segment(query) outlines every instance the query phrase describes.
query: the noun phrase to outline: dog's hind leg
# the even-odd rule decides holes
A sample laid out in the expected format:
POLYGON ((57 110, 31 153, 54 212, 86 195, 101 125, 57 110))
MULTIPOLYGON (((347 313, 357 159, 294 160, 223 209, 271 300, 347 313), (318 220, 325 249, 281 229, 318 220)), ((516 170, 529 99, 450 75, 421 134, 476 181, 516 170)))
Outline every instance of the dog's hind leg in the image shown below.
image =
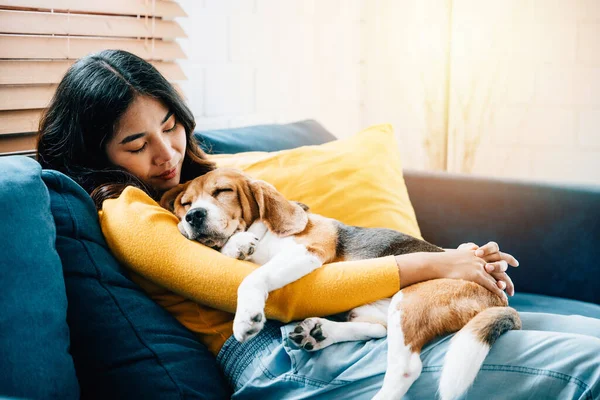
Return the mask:
POLYGON ((307 318, 295 327, 294 331, 289 334, 289 338, 300 347, 308 351, 317 351, 336 343, 350 341, 363 341, 386 336, 387 331, 385 325, 368 322, 337 322, 322 318, 307 318))
POLYGON ((402 312, 401 305, 403 293, 399 291, 392 299, 388 313, 388 361, 387 370, 384 379, 383 386, 374 398, 374 400, 384 400, 401 399, 408 390, 414 381, 420 376, 422 368, 422 363, 420 357, 420 350, 412 349, 410 345, 406 343, 402 327, 402 312))
POLYGON ((388 315, 388 311, 391 300, 391 298, 387 298, 352 309, 347 315, 347 321, 352 322, 367 322, 379 324, 387 327, 388 315))
POLYGON ((308 318, 298 324, 294 331, 289 334, 290 339, 299 346, 308 351, 313 351, 320 350, 334 343, 349 341, 361 341, 384 337, 387 333, 387 312, 391 299, 384 299, 354 309, 347 313, 346 318, 348 322, 337 322, 322 318, 308 318))

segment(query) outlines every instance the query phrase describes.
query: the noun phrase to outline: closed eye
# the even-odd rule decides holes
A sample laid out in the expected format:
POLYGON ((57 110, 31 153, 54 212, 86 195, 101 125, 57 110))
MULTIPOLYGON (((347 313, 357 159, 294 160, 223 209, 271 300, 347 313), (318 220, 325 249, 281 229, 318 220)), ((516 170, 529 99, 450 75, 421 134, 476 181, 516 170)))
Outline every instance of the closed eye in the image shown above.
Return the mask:
POLYGON ((175 130, 177 126, 177 123, 176 120, 172 128, 166 129, 165 132, 169 133, 174 131, 175 130))
POLYGON ((229 188, 220 188, 222 189, 216 189, 213 193, 212 195, 213 197, 217 197, 219 194, 227 192, 233 192, 233 189, 229 188))
POLYGON ((180 204, 184 207, 192 205, 191 204, 191 202, 187 202, 186 203, 182 203, 180 204))

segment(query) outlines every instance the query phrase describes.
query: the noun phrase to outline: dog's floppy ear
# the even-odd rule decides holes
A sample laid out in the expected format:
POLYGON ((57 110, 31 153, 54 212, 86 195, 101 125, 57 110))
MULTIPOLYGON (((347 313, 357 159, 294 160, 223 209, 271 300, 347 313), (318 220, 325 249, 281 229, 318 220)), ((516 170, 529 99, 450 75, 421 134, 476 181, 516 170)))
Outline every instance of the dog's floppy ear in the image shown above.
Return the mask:
POLYGON ((174 205, 175 201, 180 194, 186 189, 189 184, 189 181, 183 184, 179 184, 173 188, 169 190, 163 194, 160 200, 160 206, 168 210, 174 214, 174 205))
POLYGON ((297 204, 305 211, 309 211, 309 206, 301 202, 295 201, 293 202, 297 204))
POLYGON ((249 185, 258 206, 260 217, 270 230, 276 234, 283 237, 293 235, 302 232, 305 228, 308 222, 308 218, 307 214, 302 207, 295 202, 289 201, 272 186, 266 182, 258 180, 252 180, 249 185))

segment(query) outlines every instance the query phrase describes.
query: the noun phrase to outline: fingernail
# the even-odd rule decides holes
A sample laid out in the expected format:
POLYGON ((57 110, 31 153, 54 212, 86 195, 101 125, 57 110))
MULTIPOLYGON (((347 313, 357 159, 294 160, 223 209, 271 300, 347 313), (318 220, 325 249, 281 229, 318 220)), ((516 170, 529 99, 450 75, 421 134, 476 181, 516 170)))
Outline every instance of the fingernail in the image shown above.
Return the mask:
POLYGON ((483 251, 479 249, 477 251, 476 249, 475 255, 477 256, 481 256, 483 255, 483 251))
POLYGON ((518 260, 514 260, 516 261, 516 265, 518 268, 519 264, 518 260))

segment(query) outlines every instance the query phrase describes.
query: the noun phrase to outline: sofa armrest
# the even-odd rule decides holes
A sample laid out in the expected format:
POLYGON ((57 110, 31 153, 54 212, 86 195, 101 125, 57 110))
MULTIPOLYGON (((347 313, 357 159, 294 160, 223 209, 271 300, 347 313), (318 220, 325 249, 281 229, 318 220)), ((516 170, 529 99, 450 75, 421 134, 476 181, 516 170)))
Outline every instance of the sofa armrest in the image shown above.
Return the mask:
POLYGON ((502 250, 512 254, 520 261, 520 267, 509 270, 517 291, 569 298, 600 304, 600 186, 580 186, 519 181, 476 177, 459 174, 421 172, 406 170, 404 176, 424 239, 446 248, 454 248, 461 243, 470 241, 482 245, 491 240, 498 242, 502 250))

